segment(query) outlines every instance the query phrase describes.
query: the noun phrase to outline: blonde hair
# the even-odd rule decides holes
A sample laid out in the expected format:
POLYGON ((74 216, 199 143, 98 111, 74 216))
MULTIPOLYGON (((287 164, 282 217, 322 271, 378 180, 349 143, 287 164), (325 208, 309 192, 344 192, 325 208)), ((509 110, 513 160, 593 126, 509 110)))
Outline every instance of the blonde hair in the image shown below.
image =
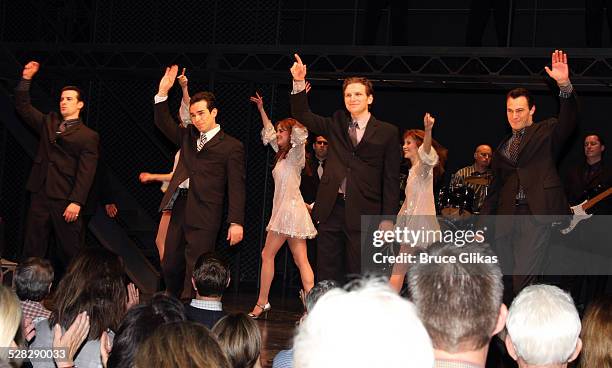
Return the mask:
POLYGON ((156 329, 154 333, 142 343, 136 354, 135 368, 145 368, 154 367, 163 368, 186 367, 209 368, 230 368, 230 365, 215 336, 204 326, 193 322, 192 322, 183 321, 165 324, 156 329))
MULTIPOLYGON (((10 346, 20 325, 22 312, 19 300, 12 290, 0 284, 0 346, 5 347, 10 346)), ((6 349, 0 349, 0 361, 6 361, 8 353, 6 349)))
POLYGON ((581 355, 579 368, 586 368, 596 367, 601 368, 612 368, 612 296, 607 296, 592 303, 587 309, 582 321, 583 328, 581 336, 583 343, 583 349, 581 355))

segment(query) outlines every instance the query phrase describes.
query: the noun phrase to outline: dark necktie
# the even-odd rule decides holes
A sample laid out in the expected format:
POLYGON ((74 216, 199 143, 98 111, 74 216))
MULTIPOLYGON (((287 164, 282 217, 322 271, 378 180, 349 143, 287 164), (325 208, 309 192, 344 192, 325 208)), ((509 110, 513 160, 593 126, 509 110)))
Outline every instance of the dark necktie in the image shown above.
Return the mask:
POLYGON ((519 149, 520 145, 524 132, 524 130, 516 130, 518 131, 513 131, 513 134, 509 143, 508 156, 509 160, 514 163, 516 164, 518 159, 519 149))
POLYGON ((359 142, 357 136, 357 130, 359 127, 358 122, 354 121, 349 123, 349 132, 348 130, 349 136, 354 147, 358 145, 359 142))

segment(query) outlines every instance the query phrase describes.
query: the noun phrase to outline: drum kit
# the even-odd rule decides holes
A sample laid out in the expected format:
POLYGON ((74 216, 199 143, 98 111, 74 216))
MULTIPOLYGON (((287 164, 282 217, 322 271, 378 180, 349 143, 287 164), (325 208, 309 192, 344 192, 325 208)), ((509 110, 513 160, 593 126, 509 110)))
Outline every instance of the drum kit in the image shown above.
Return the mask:
POLYGON ((484 195, 487 195, 488 188, 492 180, 492 176, 488 173, 483 174, 475 173, 463 179, 463 184, 458 186, 447 186, 440 189, 438 197, 438 207, 441 215, 446 218, 453 220, 465 220, 475 214, 478 214, 477 201, 474 189, 467 184, 484 186, 484 195))

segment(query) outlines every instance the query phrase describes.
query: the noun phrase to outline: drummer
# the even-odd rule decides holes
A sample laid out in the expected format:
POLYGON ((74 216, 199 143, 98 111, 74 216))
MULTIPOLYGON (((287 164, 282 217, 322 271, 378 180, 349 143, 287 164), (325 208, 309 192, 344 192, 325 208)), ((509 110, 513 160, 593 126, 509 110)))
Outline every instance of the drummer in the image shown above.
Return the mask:
POLYGON ((487 186, 491 183, 492 173, 490 166, 492 155, 492 149, 489 145, 483 144, 476 147, 474 154, 474 163, 457 171, 452 177, 450 185, 455 188, 462 186, 467 186, 474 190, 475 195, 473 212, 478 212, 484 201, 487 193, 487 186))

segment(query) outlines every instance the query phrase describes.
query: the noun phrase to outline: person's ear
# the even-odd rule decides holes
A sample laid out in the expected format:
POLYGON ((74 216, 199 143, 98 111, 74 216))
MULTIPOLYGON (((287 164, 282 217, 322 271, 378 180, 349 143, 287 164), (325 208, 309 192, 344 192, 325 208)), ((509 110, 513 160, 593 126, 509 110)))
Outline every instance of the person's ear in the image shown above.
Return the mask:
POLYGON ((217 108, 213 108, 211 112, 210 113, 213 118, 216 118, 218 112, 217 108))
POLYGON ((77 106, 79 110, 82 110, 83 109, 85 104, 84 103, 83 101, 78 101, 77 106))
POLYGON ((195 280, 192 276, 191 278, 191 283, 193 288, 197 293, 197 289, 196 285, 195 280))
POLYGON ((533 117, 533 114, 534 116, 536 110, 536 106, 534 105, 533 105, 530 110, 529 113, 529 115, 533 117))
POLYGON ((582 349, 582 342, 580 338, 578 338, 575 350, 571 357, 569 358, 568 363, 574 361, 579 355, 582 349))
POLYGON ((228 277, 228 282, 227 280, 226 288, 228 288, 230 284, 231 281, 231 277, 228 277))
POLYGON ((371 105, 373 103, 373 99, 374 99, 373 95, 369 95, 368 97, 367 95, 367 101, 368 105, 371 105))
POLYGON ((496 335, 497 334, 503 330, 505 326, 508 312, 506 305, 502 303, 500 307, 497 322, 494 330, 492 334, 492 336, 496 335))
POLYGON ((507 334, 505 339, 505 343, 508 353, 512 358, 513 360, 518 361, 518 356, 515 349, 510 336, 511 335, 507 334))

